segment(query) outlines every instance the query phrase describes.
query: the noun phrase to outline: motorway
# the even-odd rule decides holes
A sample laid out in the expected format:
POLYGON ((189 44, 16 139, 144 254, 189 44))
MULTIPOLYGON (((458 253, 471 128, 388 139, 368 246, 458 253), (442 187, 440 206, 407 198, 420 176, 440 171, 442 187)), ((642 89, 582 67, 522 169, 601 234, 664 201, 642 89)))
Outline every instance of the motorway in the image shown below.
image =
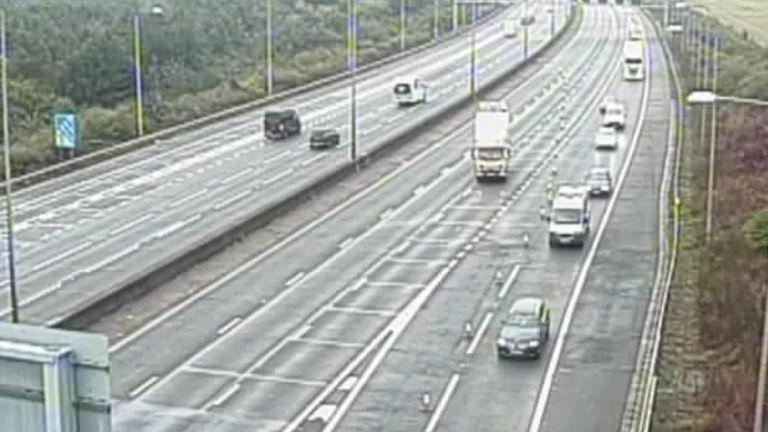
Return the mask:
POLYGON ((669 91, 659 44, 649 38, 650 78, 644 84, 620 81, 619 61, 628 7, 586 6, 580 29, 530 77, 491 96, 505 97, 515 113, 513 175, 505 184, 476 184, 466 151, 470 135, 469 125, 443 126, 451 132, 402 165, 391 179, 363 191, 356 200, 327 214, 286 243, 250 260, 193 296, 146 323, 110 346, 115 400, 114 423, 117 431, 426 430, 484 431, 489 430, 617 430, 655 270, 658 189, 669 124, 669 91), (593 201, 591 242, 583 249, 549 250, 545 224, 538 219, 548 181, 580 180, 592 165, 609 166, 621 190, 610 199, 593 201), (493 351, 499 315, 514 298, 528 293, 546 297, 552 306, 553 334, 545 356, 538 362, 500 362, 493 351), (628 105, 627 145, 614 152, 594 152, 591 141, 598 125, 597 102, 607 93, 619 96, 628 105), (474 322, 475 335, 464 339, 462 328, 466 320, 474 322), (419 410, 421 393, 431 394, 430 411, 419 410))
MULTIPOLYGON (((331 126, 341 129, 344 144, 328 152, 309 152, 305 136, 281 142, 264 142, 261 132, 262 109, 169 140, 150 147, 20 191, 14 196, 21 317, 24 322, 49 323, 79 308, 88 301, 123 284, 182 250, 192 248, 215 233, 287 196, 344 164, 348 151, 348 90, 340 84, 283 101, 280 106, 297 108, 306 127, 331 126)), ((360 153, 368 152, 400 128, 418 125, 426 115, 468 93, 469 37, 448 40, 434 48, 360 76, 358 95, 360 153), (406 109, 395 108, 390 94, 392 78, 417 71, 430 83, 429 103, 406 109)), ((498 19, 480 26, 477 33, 478 75, 481 84, 522 61, 521 40, 502 38, 498 19)), ((542 4, 532 2, 531 11, 538 17, 531 29, 531 51, 535 50, 549 38, 549 18, 542 4)), ((7 280, 0 283, 0 303, 7 304, 7 280)), ((523 7, 517 5, 503 14, 519 19, 523 7)), ((558 27, 563 24, 564 4, 557 2, 558 27)), ((7 317, 9 311, 3 308, 0 314, 7 317)))

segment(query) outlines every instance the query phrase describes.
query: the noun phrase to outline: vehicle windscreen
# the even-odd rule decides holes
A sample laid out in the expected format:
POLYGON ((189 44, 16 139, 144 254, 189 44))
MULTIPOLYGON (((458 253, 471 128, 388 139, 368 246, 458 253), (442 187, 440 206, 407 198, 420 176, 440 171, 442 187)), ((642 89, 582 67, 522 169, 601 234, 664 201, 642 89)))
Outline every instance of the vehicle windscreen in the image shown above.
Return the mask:
POLYGON ((582 213, 580 210, 570 209, 558 209, 554 211, 554 222, 561 224, 577 224, 581 223, 582 219, 582 213))
POLYGON ((642 63, 642 59, 638 58, 627 58, 626 60, 625 58, 625 63, 628 64, 637 65, 641 65, 642 63))
POLYGON ((275 113, 266 113, 264 119, 266 129, 274 129, 280 126, 288 117, 283 113, 273 112, 275 113))
POLYGON ((504 339, 534 339, 538 338, 538 323, 534 320, 516 320, 516 321, 508 323, 502 326, 500 333, 500 337, 504 339))
POLYGON ((498 148, 483 148, 476 150, 476 155, 477 159, 484 160, 496 160, 503 159, 505 154, 504 149, 498 148))
POLYGON ((394 93, 399 95, 403 95, 408 94, 411 92, 411 87, 409 84, 403 83, 399 83, 401 84, 397 84, 394 88, 394 93))

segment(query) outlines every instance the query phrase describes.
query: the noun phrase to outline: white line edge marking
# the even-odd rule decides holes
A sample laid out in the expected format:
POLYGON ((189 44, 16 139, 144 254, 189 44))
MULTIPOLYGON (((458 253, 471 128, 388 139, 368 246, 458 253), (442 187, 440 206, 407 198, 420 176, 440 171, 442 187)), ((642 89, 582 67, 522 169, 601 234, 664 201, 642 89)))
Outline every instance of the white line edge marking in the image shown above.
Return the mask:
POLYGON ((305 273, 306 272, 302 271, 297 273, 292 277, 284 284, 287 286, 291 286, 302 280, 305 276, 305 273))
POLYGON ((217 407, 222 405, 229 399, 238 391, 239 391, 241 387, 239 383, 235 383, 235 384, 222 394, 215 400, 207 406, 203 407, 203 411, 208 411, 213 407, 217 407))
POLYGON ((237 316, 232 319, 226 324, 220 328, 217 332, 218 335, 222 335, 227 333, 233 329, 241 320, 242 322, 242 317, 237 316))
POLYGON ((494 315, 494 312, 487 312, 482 321, 479 328, 466 352, 466 355, 470 356, 475 353, 489 326, 494 315))
POLYGON ((131 391, 128 395, 129 399, 133 399, 142 393, 160 379, 157 375, 153 375, 145 381, 140 385, 131 391))
POLYGON ((428 423, 424 429, 424 432, 434 432, 446 408, 458 385, 461 376, 457 373, 454 373, 451 377, 441 397, 435 410, 430 418, 428 423))
POLYGON ((641 133, 644 128, 650 93, 650 76, 646 73, 645 85, 639 120, 633 136, 632 144, 622 169, 615 191, 612 195, 586 258, 581 268, 575 285, 567 304, 555 344, 542 382, 528 430, 530 432, 539 432, 554 381, 554 377, 563 349, 565 340, 571 325, 578 301, 585 285, 586 279, 597 251, 599 244, 617 201, 635 155, 641 133))
POLYGON ((513 268, 505 282, 497 297, 500 301, 506 298, 511 287, 517 279, 518 276, 521 269, 520 265, 516 264, 513 268))

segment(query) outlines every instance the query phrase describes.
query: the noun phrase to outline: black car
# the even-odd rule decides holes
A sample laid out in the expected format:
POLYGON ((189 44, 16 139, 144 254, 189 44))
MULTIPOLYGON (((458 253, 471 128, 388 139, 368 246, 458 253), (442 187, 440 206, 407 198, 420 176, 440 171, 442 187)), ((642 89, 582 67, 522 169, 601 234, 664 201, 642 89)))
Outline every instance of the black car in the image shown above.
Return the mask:
POLYGON ((550 311, 543 299, 532 297, 518 299, 510 309, 506 318, 502 322, 497 341, 497 353, 499 357, 516 358, 539 358, 543 350, 543 346, 549 338, 550 311))
POLYGON ((340 136, 339 132, 333 129, 316 129, 311 132, 309 144, 311 149, 319 149, 335 147, 340 144, 340 136))
POLYGON ((535 16, 531 15, 527 15, 529 16, 523 16, 520 20, 520 25, 523 26, 529 26, 534 24, 535 22, 535 16))
POLYGON ((284 139, 292 136, 301 134, 301 123, 298 115, 295 110, 290 110, 272 111, 267 111, 264 115, 264 134, 267 139, 272 140, 284 139))
POLYGON ((612 192, 613 185, 610 170, 606 168, 594 168, 586 175, 586 182, 590 195, 595 196, 609 196, 612 192))

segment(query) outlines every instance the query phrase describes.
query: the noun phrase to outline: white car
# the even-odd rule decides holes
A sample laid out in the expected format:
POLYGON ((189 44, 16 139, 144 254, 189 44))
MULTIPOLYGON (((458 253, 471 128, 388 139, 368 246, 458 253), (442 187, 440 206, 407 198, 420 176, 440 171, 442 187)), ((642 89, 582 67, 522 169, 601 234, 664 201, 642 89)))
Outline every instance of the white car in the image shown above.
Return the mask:
POLYGON ((599 112, 602 116, 606 111, 609 105, 613 104, 618 103, 617 99, 612 96, 608 95, 604 97, 599 106, 599 112))
POLYGON ((624 105, 618 102, 612 102, 607 105, 603 114, 602 126, 607 127, 612 127, 618 130, 624 130, 626 123, 626 111, 624 105))
POLYGON ((596 135, 594 140, 595 148, 599 150, 604 149, 616 150, 619 146, 622 137, 614 128, 610 127, 601 127, 596 135))

